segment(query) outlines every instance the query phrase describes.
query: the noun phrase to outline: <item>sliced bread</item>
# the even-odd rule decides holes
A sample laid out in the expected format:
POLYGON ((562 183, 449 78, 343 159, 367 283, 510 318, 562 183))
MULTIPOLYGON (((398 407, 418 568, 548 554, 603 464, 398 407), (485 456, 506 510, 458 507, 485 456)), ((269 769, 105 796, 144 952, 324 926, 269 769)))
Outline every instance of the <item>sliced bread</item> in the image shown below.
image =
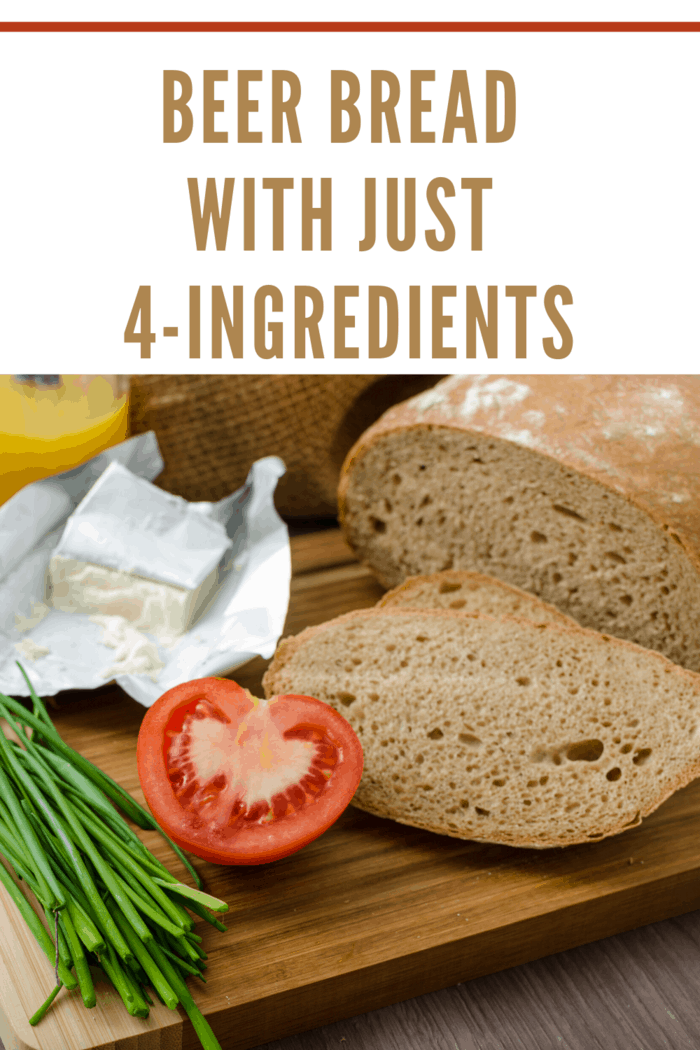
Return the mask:
POLYGON ((266 695, 297 693, 313 695, 333 706, 350 721, 362 741, 366 767, 353 804, 374 814, 450 836, 525 847, 561 846, 598 840, 638 824, 672 793, 700 774, 700 676, 673 665, 661 655, 593 631, 441 610, 358 609, 282 642, 264 679, 266 695))
POLYGON ((449 609, 469 613, 483 613, 496 617, 504 615, 523 618, 536 623, 556 623, 576 627, 576 622, 555 608, 532 595, 492 577, 483 574, 454 570, 447 570, 429 575, 409 577, 404 583, 385 594, 377 604, 376 608, 449 609))
POLYGON ((700 376, 455 376, 438 383, 435 388, 390 410, 362 436, 345 461, 339 491, 340 520, 350 545, 388 589, 410 576, 454 568, 487 573, 543 598, 582 624, 662 652, 676 663, 700 671, 700 376))

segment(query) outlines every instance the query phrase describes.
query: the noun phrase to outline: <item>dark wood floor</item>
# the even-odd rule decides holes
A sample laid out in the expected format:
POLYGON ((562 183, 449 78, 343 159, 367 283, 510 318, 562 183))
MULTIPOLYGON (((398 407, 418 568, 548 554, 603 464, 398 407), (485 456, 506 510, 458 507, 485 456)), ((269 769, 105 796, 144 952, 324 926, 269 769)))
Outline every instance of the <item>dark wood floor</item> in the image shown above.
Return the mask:
POLYGON ((679 1050, 700 1049, 700 912, 694 912, 447 989, 300 1035, 267 1044, 265 1050, 496 1050, 679 1050))

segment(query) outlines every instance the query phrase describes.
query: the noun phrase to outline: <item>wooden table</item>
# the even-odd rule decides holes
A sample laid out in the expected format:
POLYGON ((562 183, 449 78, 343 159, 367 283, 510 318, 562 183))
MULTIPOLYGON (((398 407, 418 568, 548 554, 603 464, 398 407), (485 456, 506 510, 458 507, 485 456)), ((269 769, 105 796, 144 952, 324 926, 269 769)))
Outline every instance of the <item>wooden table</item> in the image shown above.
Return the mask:
MULTIPOLYGON (((633 930, 641 924, 700 908, 700 781, 676 795, 639 828, 607 841, 561 851, 524 851, 459 842, 374 818, 351 808, 331 831, 292 859, 261 869, 224 869, 201 865, 210 889, 232 901, 231 934, 206 937, 211 956, 210 983, 196 996, 229 1050, 267 1043, 268 1050, 319 1050, 332 1047, 366 1050, 459 1050, 560 1047, 575 1050, 700 1047, 700 913, 633 930), (619 929, 633 931, 602 939, 619 929)), ((348 550, 336 530, 293 538, 292 594, 286 634, 346 611, 375 603, 382 590, 348 550)), ((64 700, 55 720, 62 735, 140 796, 132 750, 142 710, 115 688, 64 700)), ((155 1012, 146 1034, 132 1018, 123 1024, 104 995, 100 1011, 90 1011, 90 1030, 79 1013, 62 1029, 45 1027, 37 1044, 44 1050, 75 1050, 98 1045, 110 1050, 186 1050, 197 1045, 189 1026, 163 1009, 155 1012)), ((0 962, 4 961, 5 982, 13 983, 12 932, 0 923, 0 962)), ((265 663, 258 659, 234 674, 241 684, 258 693, 265 663)), ((46 977, 43 961, 13 985, 15 999, 37 997, 25 982, 46 977)), ((152 834, 147 841, 163 859, 168 859, 152 834)))

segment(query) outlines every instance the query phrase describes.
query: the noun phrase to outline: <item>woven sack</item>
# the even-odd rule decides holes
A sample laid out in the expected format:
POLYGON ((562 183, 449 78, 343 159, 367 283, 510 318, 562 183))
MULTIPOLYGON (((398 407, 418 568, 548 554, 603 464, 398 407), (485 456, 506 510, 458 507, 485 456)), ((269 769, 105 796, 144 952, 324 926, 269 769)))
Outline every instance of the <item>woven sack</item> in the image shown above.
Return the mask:
POLYGON ((281 513, 290 517, 319 517, 336 515, 336 492, 342 460, 356 439, 390 406, 435 384, 440 376, 377 376, 359 375, 307 376, 132 375, 131 434, 155 430, 166 466, 157 483, 166 490, 192 501, 220 499, 241 486, 253 461, 265 455, 280 455, 288 469, 277 488, 276 505, 281 513))

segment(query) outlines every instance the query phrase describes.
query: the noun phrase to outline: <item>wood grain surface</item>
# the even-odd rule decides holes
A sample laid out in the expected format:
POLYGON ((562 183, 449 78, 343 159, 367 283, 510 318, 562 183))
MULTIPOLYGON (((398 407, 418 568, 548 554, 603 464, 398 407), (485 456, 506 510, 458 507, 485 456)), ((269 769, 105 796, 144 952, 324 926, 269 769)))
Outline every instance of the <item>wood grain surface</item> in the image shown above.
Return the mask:
MULTIPOLYGON (((652 928, 618 937, 615 962, 603 943, 499 975, 498 971, 700 907, 700 781, 674 796, 640 827, 604 842, 561 850, 532 851, 462 842, 384 821, 350 808, 329 832, 295 856, 263 868, 225 869, 197 862, 208 888, 231 903, 227 934, 200 927, 210 959, 207 985, 191 989, 226 1050, 242 1050, 277 1039, 275 1050, 335 1046, 459 1048, 502 1046, 657 1047, 700 1045, 674 1012, 673 973, 687 981, 682 952, 666 967, 667 985, 652 982, 632 996, 626 988, 625 958, 636 944, 657 967, 664 961, 652 928), (488 1004, 501 1002, 498 1042, 488 1004), (548 998, 541 990, 545 975, 555 973, 548 998), (593 989, 601 1000, 599 1012, 587 1005, 593 989), (379 1009, 366 1020, 341 1020, 379 1009), (419 1001, 412 997, 446 987, 419 1001)), ((51 1015, 34 1030, 25 1021, 52 986, 52 972, 3 897, 6 912, 0 915, 0 1033, 8 1050, 74 1050, 97 1047, 113 1050, 188 1050, 198 1045, 190 1024, 177 1014, 158 1007, 147 1022, 132 1019, 104 986, 97 1009, 86 1012, 74 995, 61 994, 51 1015)), ((349 552, 336 531, 293 539, 293 577, 288 634, 352 608, 374 604, 381 590, 349 552)), ((115 688, 63 700, 55 720, 64 737, 142 800, 136 773, 134 746, 143 709, 115 688)), ((663 924, 679 932, 688 959, 700 966, 700 922, 686 926, 663 924)), ((256 661, 234 675, 240 683, 258 692, 264 662, 256 661)), ((154 832, 143 837, 175 873, 178 869, 154 832)))

